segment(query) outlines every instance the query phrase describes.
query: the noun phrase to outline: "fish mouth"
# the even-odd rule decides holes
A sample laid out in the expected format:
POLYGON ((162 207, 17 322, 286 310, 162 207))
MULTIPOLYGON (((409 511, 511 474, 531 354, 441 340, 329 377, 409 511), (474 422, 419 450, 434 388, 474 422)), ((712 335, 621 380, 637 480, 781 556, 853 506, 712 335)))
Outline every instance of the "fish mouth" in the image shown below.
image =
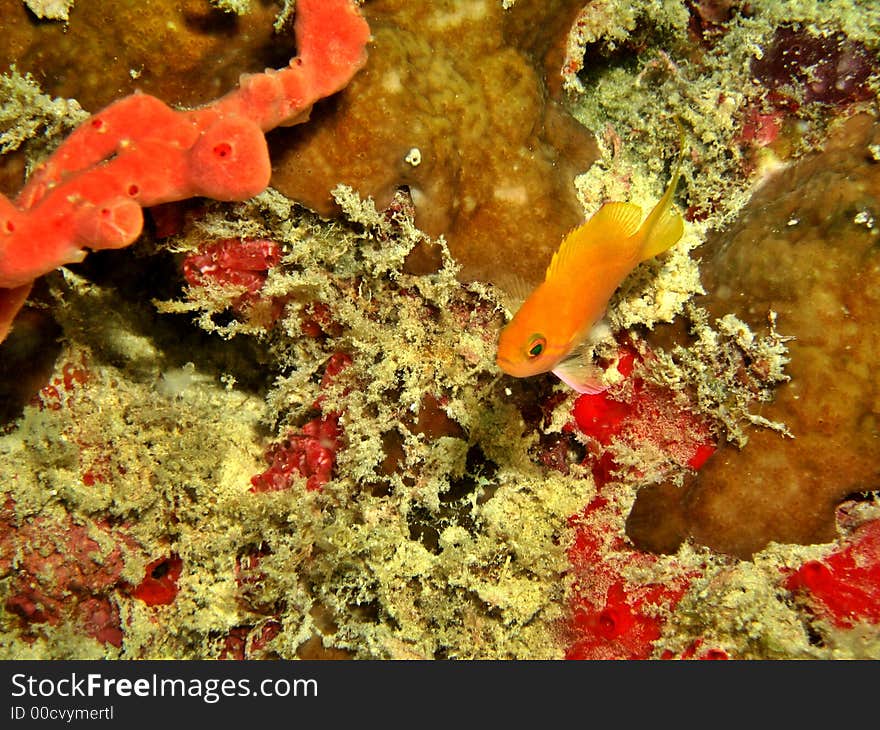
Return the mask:
POLYGON ((509 375, 519 376, 519 370, 514 362, 508 359, 497 356, 496 359, 496 365, 504 372, 509 375))
POLYGON ((546 368, 536 367, 532 363, 522 362, 517 362, 506 358, 496 357, 496 365, 504 372, 509 375, 516 377, 526 377, 546 372, 546 368))

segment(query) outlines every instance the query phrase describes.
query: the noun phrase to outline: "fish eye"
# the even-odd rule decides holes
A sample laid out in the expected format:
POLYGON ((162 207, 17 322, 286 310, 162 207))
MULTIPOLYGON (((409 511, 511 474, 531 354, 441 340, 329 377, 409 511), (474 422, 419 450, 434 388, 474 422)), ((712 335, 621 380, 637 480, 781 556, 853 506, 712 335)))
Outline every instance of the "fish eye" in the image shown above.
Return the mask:
POLYGON ((546 346, 546 339, 542 336, 536 335, 531 339, 528 351, 528 356, 531 358, 536 358, 542 354, 546 346))

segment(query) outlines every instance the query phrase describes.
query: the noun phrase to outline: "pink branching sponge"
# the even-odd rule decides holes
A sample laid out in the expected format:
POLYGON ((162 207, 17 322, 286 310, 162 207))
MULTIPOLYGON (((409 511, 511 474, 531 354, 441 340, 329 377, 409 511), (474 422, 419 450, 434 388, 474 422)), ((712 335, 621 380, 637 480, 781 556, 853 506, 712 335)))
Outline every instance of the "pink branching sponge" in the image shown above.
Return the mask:
POLYGON ((299 53, 286 68, 241 77, 239 88, 207 106, 187 111, 175 111, 154 96, 133 93, 92 116, 73 132, 47 161, 39 166, 13 202, 0 194, 0 342, 5 338, 35 279, 63 265, 83 260, 87 249, 121 248, 130 244, 142 233, 142 208, 198 196, 225 201, 242 201, 263 191, 269 183, 271 166, 264 133, 277 126, 304 122, 315 102, 342 89, 365 62, 370 29, 353 0, 298 0, 295 31, 299 53))

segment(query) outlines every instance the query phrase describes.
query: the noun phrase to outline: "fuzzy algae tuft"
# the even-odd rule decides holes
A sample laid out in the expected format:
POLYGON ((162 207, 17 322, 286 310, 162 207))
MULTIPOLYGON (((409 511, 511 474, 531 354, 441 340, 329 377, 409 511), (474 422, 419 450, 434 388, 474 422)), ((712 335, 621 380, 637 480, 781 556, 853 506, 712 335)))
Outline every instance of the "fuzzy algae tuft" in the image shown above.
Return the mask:
MULTIPOLYGON (((43 92, 30 73, 21 74, 13 65, 8 74, 0 74, 0 98, 2 102, 0 109, 0 153, 4 154, 21 148, 24 144, 45 145, 47 139, 54 140, 71 131, 88 116, 75 100, 52 98, 43 92)), ((42 148, 30 150, 32 155, 44 154, 51 150, 42 148)))
MULTIPOLYGON (((262 292, 288 301, 279 329, 286 335, 271 345, 282 367, 268 395, 269 424, 300 425, 323 395, 322 410, 339 412, 347 446, 339 452, 338 478, 324 486, 323 495, 307 512, 322 504, 327 517, 307 517, 307 539, 293 531, 274 535, 261 529, 250 538, 274 552, 290 540, 313 557, 299 566, 315 585, 307 603, 288 610, 320 608, 331 615, 338 631, 324 643, 373 656, 553 656, 552 622, 560 616, 554 604, 564 563, 557 541, 560 521, 590 487, 543 480, 539 470, 510 462, 511 455, 525 451, 517 412, 504 402, 492 366, 497 305, 480 286, 462 287, 455 279, 455 266, 446 254, 444 267, 434 276, 412 276, 401 272, 407 252, 425 238, 406 216, 390 220, 347 189, 339 188, 336 197, 353 224, 335 224, 330 237, 314 218, 302 214, 293 226, 290 204, 275 194, 256 201, 268 229, 251 234, 279 236, 289 252, 262 292), (318 343, 301 337, 293 350, 288 335, 298 334, 316 301, 328 307, 337 333, 318 343), (328 388, 316 382, 329 350, 346 352, 353 362, 328 388), (418 423, 427 395, 444 404, 439 415, 450 435, 433 434, 418 423), (395 469, 388 468, 388 443, 399 445, 395 469), (520 636, 503 638, 502 626, 515 626, 520 636), (368 619, 351 607, 369 605, 368 619), (467 454, 482 455, 469 467, 467 454)), ((214 237, 231 235, 227 221, 210 218, 204 230, 214 237)), ((251 509, 275 495, 251 497, 251 509)), ((260 563, 268 569, 275 562, 269 557, 260 563)))
MULTIPOLYGON (((121 648, 106 647, 111 657, 219 656, 231 630, 273 623, 275 634, 263 652, 290 657, 317 635, 325 647, 364 657, 553 657, 562 654, 556 625, 562 617, 565 521, 591 494, 590 481, 545 474, 525 457, 529 446, 518 411, 505 399, 492 364, 499 307, 485 287, 459 285, 450 258, 436 275, 418 277, 400 271, 407 252, 424 237, 405 216, 391 221, 346 189, 336 192, 351 221, 327 225, 272 191, 232 210, 220 206, 171 244, 180 251, 220 236, 270 236, 285 247, 284 262, 271 273, 261 294, 286 299, 285 315, 268 333, 245 320, 217 324, 233 293, 192 287, 186 300, 158 304, 161 312, 194 312, 205 328, 231 338, 231 350, 253 336, 262 341, 268 365, 265 398, 221 375, 245 366, 188 350, 187 343, 132 337, 144 321, 106 322, 97 329, 84 324, 94 311, 121 308, 112 291, 68 274, 50 276, 57 297, 67 304, 62 323, 69 346, 61 361, 81 363, 88 381, 74 385, 56 409, 29 405, 18 429, 2 438, 4 472, 17 475, 6 490, 18 525, 31 515, 69 512, 88 525, 110 515, 121 524, 112 534, 126 560, 120 579, 134 584, 149 558, 174 551, 184 561, 179 594, 171 606, 152 608, 123 596, 114 597, 127 638, 121 648), (320 397, 322 410, 340 412, 346 444, 339 452, 336 477, 313 493, 298 479, 286 490, 257 495, 249 490, 249 477, 259 472, 261 444, 310 417, 320 397), (305 337, 300 330, 314 303, 326 304, 336 325, 333 336, 305 337), (330 352, 346 351, 353 364, 322 388, 319 377, 330 352), (451 436, 418 424, 426 393, 444 405, 433 417, 451 436), (175 630, 162 632, 150 617, 158 611, 175 630), (395 466, 389 468, 386 444, 394 442, 399 452, 395 466), (246 589, 248 570, 259 572, 259 585, 246 589)), ((30 652, 51 656, 68 651, 53 625, 28 624, 30 652)), ((13 639, 18 618, 6 614, 6 657, 21 654, 21 639, 13 639)), ((11 531, 4 546, 17 551, 21 532, 11 531)), ((71 590, 48 579, 47 594, 71 590)), ((7 596, 16 590, 13 574, 7 574, 7 596)))

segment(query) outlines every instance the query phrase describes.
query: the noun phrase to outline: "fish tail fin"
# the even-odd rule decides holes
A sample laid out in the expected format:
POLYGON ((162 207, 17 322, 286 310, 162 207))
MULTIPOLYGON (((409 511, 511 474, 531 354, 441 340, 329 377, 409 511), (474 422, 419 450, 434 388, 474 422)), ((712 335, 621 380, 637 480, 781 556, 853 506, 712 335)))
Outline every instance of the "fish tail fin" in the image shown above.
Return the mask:
POLYGON ((646 222, 646 228, 644 241, 640 255, 640 261, 644 261, 654 257, 667 250, 682 237, 684 230, 683 220, 678 212, 669 206, 664 210, 660 210, 654 221, 649 218, 646 222))
POLYGON ((673 205, 674 194, 680 178, 682 160, 686 150, 684 144, 684 131, 677 119, 680 133, 680 152, 672 178, 664 194, 646 219, 641 228, 643 240, 640 256, 640 262, 654 257, 665 251, 677 242, 684 233, 684 224, 681 216, 673 205))

